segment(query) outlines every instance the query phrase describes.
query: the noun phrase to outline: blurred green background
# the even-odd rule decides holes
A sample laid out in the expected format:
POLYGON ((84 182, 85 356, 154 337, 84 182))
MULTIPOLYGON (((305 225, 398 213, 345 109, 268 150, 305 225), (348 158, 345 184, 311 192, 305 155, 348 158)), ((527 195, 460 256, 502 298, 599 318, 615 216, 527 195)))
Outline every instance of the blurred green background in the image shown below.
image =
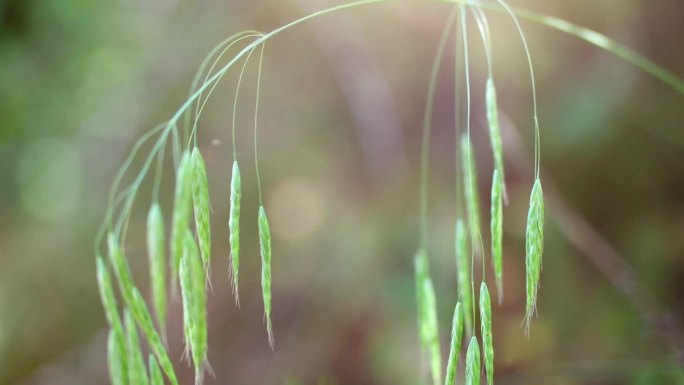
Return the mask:
MULTIPOLYGON (((255 61, 244 83, 238 115, 238 149, 243 171, 243 249, 240 310, 235 307, 228 283, 227 204, 231 161, 230 119, 236 71, 219 85, 200 123, 199 143, 208 166, 213 210, 213 293, 209 301, 211 384, 281 384, 300 379, 305 384, 417 384, 419 376, 412 265, 417 239, 418 152, 426 89, 437 40, 450 7, 425 1, 376 5, 332 15, 292 29, 267 43, 263 74, 260 119, 260 168, 274 242, 273 270, 275 351, 268 349, 260 297, 252 127, 255 61)), ((490 12, 510 200, 505 210, 505 299, 493 312, 497 384, 683 384, 684 352, 684 97, 610 54, 542 26, 524 23, 537 72, 542 139, 542 160, 548 217, 539 311, 528 340, 520 327, 524 308, 524 226, 531 181, 531 94, 526 62, 510 19, 490 12)), ((244 29, 270 30, 333 2, 305 0, 275 2, 227 0, 0 0, 0 384, 108 384, 105 359, 106 325, 97 294, 92 243, 105 212, 108 189, 132 145, 144 131, 169 118, 185 98, 193 75, 205 54, 226 36, 244 29)), ((684 3, 679 0, 575 2, 519 1, 511 3, 570 20, 609 35, 684 78, 684 3)), ((456 296, 452 235, 455 216, 452 52, 450 47, 437 90, 430 184, 431 264, 437 290, 443 351, 448 345, 448 326, 456 296)), ((473 124, 483 208, 486 215, 491 167, 484 112, 484 59, 473 27, 473 124)), ((147 184, 131 219, 128 250, 139 285, 146 287, 144 228, 150 189, 147 184)), ((179 303, 173 305, 170 317, 170 345, 184 383, 191 383, 192 370, 180 362, 182 347, 179 303)), ((161 199, 168 217, 172 194, 170 174, 165 174, 161 199)))

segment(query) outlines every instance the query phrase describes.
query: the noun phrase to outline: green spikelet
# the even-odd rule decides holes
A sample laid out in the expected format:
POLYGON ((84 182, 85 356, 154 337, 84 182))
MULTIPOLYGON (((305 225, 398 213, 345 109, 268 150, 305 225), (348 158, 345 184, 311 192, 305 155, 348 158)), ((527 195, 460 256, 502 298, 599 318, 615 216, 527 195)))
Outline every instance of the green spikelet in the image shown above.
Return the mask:
POLYGON ((176 179, 174 203, 172 219, 171 242, 171 280, 174 293, 177 291, 178 273, 180 263, 183 253, 183 246, 185 233, 189 226, 192 208, 192 189, 193 169, 190 156, 186 151, 182 156, 176 175, 176 179))
POLYGON ((115 296, 111 279, 108 269, 102 257, 98 255, 96 258, 97 280, 102 303, 109 325, 123 335, 123 330, 115 296))
POLYGON ((192 185, 192 198, 194 210, 195 224, 200 253, 205 271, 208 271, 210 263, 211 255, 210 209, 210 202, 208 186, 208 181, 205 163, 198 148, 196 147, 192 150, 191 160, 193 168, 192 185))
POLYGON ((231 272, 233 289, 236 303, 239 307, 239 292, 238 288, 239 268, 240 238, 240 229, 239 225, 240 215, 241 187, 241 179, 240 172, 237 160, 233 162, 230 196, 229 236, 230 246, 231 272))
POLYGON ((204 370, 206 366, 207 348, 206 294, 205 273, 201 259, 191 232, 187 230, 184 245, 185 249, 179 270, 180 274, 181 293, 183 301, 184 338, 186 345, 186 354, 191 357, 196 371, 196 384, 201 384, 204 370))
POLYGON ((544 204, 542 188, 540 180, 536 178, 531 194, 527 221, 526 234, 526 311, 525 319, 526 331, 529 332, 529 326, 536 309, 537 294, 542 266, 543 240, 544 228, 544 204))
POLYGON ((504 170, 504 166, 502 144, 498 116, 497 97, 493 80, 490 76, 487 81, 486 90, 486 101, 487 117, 489 128, 489 133, 495 165, 495 170, 498 170, 502 180, 502 191, 505 190, 503 179, 505 175, 504 170))
POLYGON ((488 385, 493 385, 494 369, 494 353, 492 333, 491 302, 489 292, 486 283, 482 281, 480 291, 480 299, 479 303, 480 311, 481 327, 482 347, 488 385))
POLYGON ((464 222, 460 217, 456 220, 455 235, 455 250, 457 273, 458 295, 459 300, 463 307, 463 311, 465 322, 465 326, 468 335, 472 335, 472 325, 473 323, 471 311, 472 307, 472 290, 470 282, 470 259, 467 252, 467 237, 464 222))
POLYGON ((439 336, 436 297, 431 278, 425 278, 423 281, 423 313, 421 316, 422 321, 425 326, 425 332, 428 345, 429 357, 432 378, 435 385, 441 384, 441 353, 439 336))
POLYGON ((148 360, 149 363, 148 366, 150 378, 150 385, 164 385, 163 379, 163 375, 159 366, 154 356, 150 353, 148 360))
POLYGON ((136 384, 145 385, 149 384, 144 361, 141 349, 135 322, 130 312, 126 311, 124 313, 124 319, 127 339, 126 350, 129 382, 131 385, 136 384))
POLYGON ((462 135, 461 142, 462 169, 464 177, 464 192, 468 221, 468 225, 471 236, 471 246, 478 255, 480 251, 480 225, 479 202, 477 183, 477 177, 476 166, 472 151, 471 143, 467 135, 462 135))
POLYGON ((480 370, 481 372, 480 353, 479 346, 476 338, 472 336, 467 351, 466 359, 465 378, 465 385, 480 385, 480 370))
POLYGON ((445 385, 455 385, 456 376, 463 336, 464 324, 464 320, 462 308, 460 302, 458 302, 455 307, 452 324, 450 350, 445 377, 445 385))
POLYGON ((498 300, 500 304, 503 297, 503 254, 502 249, 503 227, 503 183, 501 175, 495 168, 493 175, 491 197, 491 241, 492 263, 494 269, 498 300))
POLYGON ((135 287, 128 261, 123 252, 116 237, 111 232, 108 236, 108 250, 109 258, 119 285, 120 290, 125 303, 127 304, 131 302, 132 292, 133 288, 135 287))
POLYGON ((269 344, 272 349, 274 344, 271 317, 271 257, 272 255, 270 230, 266 214, 263 206, 260 206, 259 211, 258 222, 260 246, 262 261, 262 273, 261 278, 264 307, 264 311, 266 319, 269 344))
POLYGON ((128 375, 126 361, 126 353, 125 336, 123 335, 123 331, 118 331, 114 328, 111 327, 108 338, 108 364, 110 379, 112 385, 128 385, 128 375))
POLYGON ((165 241, 165 232, 163 218, 161 208, 158 202, 152 204, 149 212, 147 222, 147 244, 150 278, 150 291, 152 296, 157 323, 162 335, 166 335, 166 268, 165 241))
POLYGON ((130 295, 130 300, 127 304, 133 317, 137 323, 147 340, 149 347, 156 357, 163 371, 172 385, 179 385, 177 378, 174 371, 173 366, 159 334, 154 327, 154 323, 149 311, 140 293, 137 288, 132 288, 130 295))

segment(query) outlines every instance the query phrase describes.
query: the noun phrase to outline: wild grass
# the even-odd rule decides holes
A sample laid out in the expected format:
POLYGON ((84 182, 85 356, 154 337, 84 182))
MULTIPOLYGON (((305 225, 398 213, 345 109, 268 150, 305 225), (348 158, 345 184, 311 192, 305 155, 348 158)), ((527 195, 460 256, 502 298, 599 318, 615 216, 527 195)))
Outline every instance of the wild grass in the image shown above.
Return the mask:
MULTIPOLYGON (((258 52, 258 61, 253 123, 254 161, 258 197, 243 197, 259 202, 258 231, 261 260, 261 287, 269 346, 274 347, 272 317, 272 241, 262 195, 258 147, 258 107, 265 43, 277 35, 312 19, 343 10, 399 0, 360 0, 312 13, 267 33, 247 31, 233 35, 216 46, 201 64, 186 100, 170 119, 144 134, 135 145, 114 180, 103 224, 95 240, 97 278, 103 307, 110 329, 108 340, 108 362, 112 384, 164 384, 163 374, 172 385, 179 385, 173 362, 165 346, 168 281, 174 294, 180 281, 183 312, 183 326, 187 357, 195 367, 195 384, 200 385, 208 368, 207 289, 211 259, 211 210, 208 172, 198 144, 200 118, 214 91, 229 70, 243 60, 236 87, 232 113, 233 162, 230 186, 228 222, 230 275, 236 303, 239 307, 240 225, 242 182, 238 164, 237 129, 237 105, 243 77, 253 55, 258 52), (147 225, 147 247, 150 275, 150 289, 156 324, 133 278, 125 250, 130 215, 142 186, 150 178, 150 169, 154 169, 152 196, 147 225), (159 198, 166 152, 170 148, 174 166, 175 186, 170 238, 166 239, 162 209, 159 198), (150 151, 142 157, 142 166, 134 172, 131 167, 146 144, 150 151), (151 352, 146 367, 140 348, 146 344, 151 352), (100 255, 104 237, 108 251, 108 264, 100 255), (118 303, 110 268, 114 272, 122 304, 118 303), (121 185, 130 176, 133 182, 126 186, 121 185)), ((476 329, 475 255, 484 254, 480 230, 481 220, 475 151, 471 138, 472 87, 469 60, 468 14, 476 23, 487 60, 487 78, 484 101, 493 160, 490 210, 491 256, 499 303, 503 297, 503 207, 507 200, 504 151, 498 117, 499 109, 494 81, 492 37, 486 11, 503 12, 510 17, 523 45, 529 68, 532 97, 532 129, 534 133, 534 180, 527 219, 525 250, 526 297, 525 326, 528 331, 536 308, 541 272, 544 235, 544 201, 540 177, 541 150, 536 88, 532 58, 519 18, 535 22, 577 37, 616 55, 684 94, 684 81, 640 55, 600 34, 559 19, 510 6, 504 1, 433 0, 452 6, 437 47, 426 99, 420 160, 418 245, 415 257, 415 284, 421 366, 426 363, 432 383, 456 384, 463 338, 469 337, 464 374, 466 385, 479 384, 482 362, 476 329), (456 160, 455 225, 454 240, 458 297, 452 321, 451 341, 446 369, 442 367, 438 315, 438 297, 429 270, 428 187, 433 105, 440 66, 452 34, 455 45, 454 85, 455 95, 454 107, 456 140, 453 147, 456 160), (465 81, 465 91, 459 86, 462 77, 465 81)), ((482 263, 479 297, 480 333, 487 383, 492 385, 494 380, 494 356, 491 301, 486 281, 486 264, 482 263)))

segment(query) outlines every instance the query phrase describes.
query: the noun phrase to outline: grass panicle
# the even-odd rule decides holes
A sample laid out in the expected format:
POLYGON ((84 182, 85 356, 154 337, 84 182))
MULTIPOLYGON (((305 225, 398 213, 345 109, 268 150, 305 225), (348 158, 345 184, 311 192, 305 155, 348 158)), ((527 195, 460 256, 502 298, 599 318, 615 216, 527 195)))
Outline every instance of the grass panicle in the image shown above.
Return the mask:
POLYGON ((425 332, 428 345, 429 357, 429 361, 432 380, 435 385, 441 385, 441 353, 439 335, 437 309, 436 296, 432 281, 429 277, 422 280, 423 300, 423 306, 421 318, 426 330, 425 332))
POLYGON ((536 310, 536 305, 537 295, 542 266, 542 259, 544 236, 544 204, 542 187, 539 179, 536 179, 531 193, 526 230, 526 305, 525 324, 526 332, 529 332, 529 326, 532 318, 536 310))
POLYGON ((162 336, 166 336, 166 309, 167 305, 166 270, 165 237, 165 231, 161 207, 158 202, 154 202, 150 208, 147 221, 147 246, 149 265, 150 289, 154 307, 157 322, 162 336))
POLYGON ((232 285, 236 303, 239 307, 239 292, 238 288, 239 276, 240 236, 240 213, 241 191, 241 178, 239 166, 237 160, 233 161, 232 174, 230 186, 230 203, 229 226, 230 258, 230 269, 232 277, 232 285))
POLYGON ((505 191, 505 179, 504 164, 502 144, 498 114, 497 100, 496 91, 493 79, 489 77, 486 84, 486 104, 487 118, 489 129, 489 134, 494 160, 495 167, 502 179, 502 191, 505 191))
POLYGON ((141 348, 135 321, 129 311, 124 311, 124 319, 126 334, 126 351, 129 383, 132 384, 146 385, 150 383, 147 375, 146 368, 141 348))
POLYGON ((129 385, 128 376, 126 352, 125 337, 122 330, 111 328, 109 332, 107 350, 110 381, 112 385, 129 385))
POLYGON ((461 139, 461 149, 462 169, 464 181, 464 193, 469 230, 471 237, 471 246, 476 253, 480 253, 480 224, 479 201, 476 165, 473 154, 470 139, 468 135, 464 134, 461 139))
POLYGON ((150 381, 150 385, 164 385, 163 375, 160 368, 158 363, 154 356, 155 355, 150 354, 148 360, 148 366, 150 381))
POLYGON ((473 336, 470 341, 467 351, 466 356, 465 381, 465 385, 480 385, 481 368, 480 355, 480 351, 477 339, 473 336))
POLYGON ((444 385, 455 385, 458 365, 463 337, 464 325, 464 319, 462 307, 460 302, 458 302, 455 307, 452 323, 451 338, 450 349, 445 378, 444 385))
POLYGON ((204 370, 207 365, 207 330, 206 307, 206 276, 198 249, 191 232, 187 230, 184 245, 184 251, 179 270, 182 300, 183 300, 183 314, 184 336, 186 347, 186 355, 192 359, 196 374, 196 385, 202 384, 204 370))
POLYGON ((470 259, 467 250, 467 231, 463 220, 459 217, 456 222, 455 233, 455 250, 457 274, 458 297, 460 302, 463 306, 463 310, 465 322, 465 327, 468 335, 472 335, 473 331, 473 322, 471 310, 472 306, 472 288, 470 282, 471 274, 470 259))
POLYGON ((493 385, 494 371, 494 353, 492 331, 492 325, 491 302, 489 292, 486 283, 483 281, 480 288, 480 299, 479 303, 481 327, 482 349, 488 385, 493 385))
POLYGON ((270 230, 265 210, 263 205, 259 207, 258 222, 259 235, 261 256, 262 260, 261 282, 264 306, 264 313, 266 321, 269 345, 273 348, 274 344, 271 317, 271 259, 272 255, 270 230))
POLYGON ((166 350, 159 334, 155 328, 153 320, 142 296, 137 288, 132 288, 130 295, 130 302, 127 303, 132 315, 146 339, 151 350, 155 355, 164 373, 167 377, 172 385, 179 385, 172 363, 166 350))
POLYGON ((171 280, 174 293, 177 291, 178 272, 183 253, 183 245, 186 231, 189 227, 192 208, 192 189, 193 169, 191 159, 189 154, 186 151, 182 156, 177 170, 176 177, 174 204, 172 218, 171 243, 171 280))
POLYGON ((491 220, 490 224, 491 240, 492 265, 494 270, 498 301, 501 303, 503 296, 503 251, 502 247, 503 235, 503 180, 502 175, 497 168, 493 173, 491 197, 491 220))
POLYGON ((205 270, 208 275, 211 257, 211 231, 210 214, 211 210, 210 203, 206 165, 199 150, 196 146, 192 151, 191 160, 193 170, 192 177, 192 197, 195 220, 195 225, 201 258, 205 270))

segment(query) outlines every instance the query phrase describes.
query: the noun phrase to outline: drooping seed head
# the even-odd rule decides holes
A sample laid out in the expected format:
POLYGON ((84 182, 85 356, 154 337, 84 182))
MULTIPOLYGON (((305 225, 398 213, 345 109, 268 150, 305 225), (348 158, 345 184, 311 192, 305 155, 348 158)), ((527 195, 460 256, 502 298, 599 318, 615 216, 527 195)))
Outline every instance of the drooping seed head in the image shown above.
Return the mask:
POLYGON ((425 331, 429 349, 429 356, 432 380, 435 385, 441 384, 441 353, 439 337, 437 309, 436 298, 434 289, 431 278, 427 278, 423 280, 423 298, 424 302, 423 311, 421 318, 426 330, 425 331))
POLYGON ((457 370, 460 356, 460 352, 462 343, 464 326, 464 320, 462 307, 460 302, 458 302, 455 308, 452 322, 451 337, 450 350, 445 379, 445 385, 455 385, 457 370))
POLYGON ((456 220, 455 235, 455 250, 457 273, 458 295, 459 301, 463 306, 463 310, 466 330, 468 335, 472 335, 473 331, 472 326, 473 323, 471 310, 472 308, 472 289, 470 283, 470 259, 467 252, 467 237, 464 222, 460 217, 456 220))
POLYGON ((124 320, 127 340, 126 349, 129 385, 136 384, 145 385, 149 384, 148 378, 138 336, 137 328, 134 320, 129 311, 124 311, 124 320))
POLYGON ((476 166, 469 137, 463 134, 461 141, 462 170, 464 177, 464 193, 466 208, 468 219, 468 226, 471 236, 471 246, 477 255, 480 253, 480 224, 479 201, 477 182, 477 175, 476 166))
POLYGON ((201 382, 203 372, 206 367, 207 349, 206 293, 205 274, 201 258, 191 232, 188 229, 184 243, 185 250, 180 267, 180 274, 181 291, 183 302, 183 314, 186 348, 191 354, 192 360, 196 370, 196 378, 201 382))
POLYGON ((482 347, 487 378, 488 385, 492 385, 494 376, 494 353, 492 333, 491 301, 486 283, 482 282, 480 290, 480 302, 479 300, 481 327, 482 347))
POLYGON ((486 106, 490 140, 494 159, 495 167, 502 179, 502 191, 505 191, 504 178, 505 174, 504 169, 503 153, 498 114, 497 99, 495 87, 493 79, 491 77, 487 79, 486 92, 486 106))
POLYGON ((480 351, 477 339, 473 336, 470 341, 467 351, 466 357, 465 380, 465 385, 480 385, 481 366, 480 359, 480 351))
POLYGON ((232 281, 236 304, 239 306, 239 297, 238 282, 239 274, 240 234, 240 229, 239 225, 240 215, 241 187, 241 179, 240 172, 237 160, 233 163, 230 192, 230 204, 229 227, 229 239, 231 251, 230 253, 232 281))
POLYGON ((271 257, 272 255, 270 230, 266 214, 263 206, 260 206, 259 211, 258 222, 260 246, 262 261, 262 273, 261 280, 264 305, 264 311, 266 319, 269 344, 273 349, 273 343, 274 345, 271 318, 271 257))
POLYGON ((102 257, 98 255, 96 258, 97 278, 100 295, 106 317, 110 326, 115 329, 120 333, 123 334, 123 330, 118 310, 117 303, 108 269, 102 257))
POLYGON ((108 250, 109 258, 119 285, 120 290, 125 303, 128 305, 131 300, 131 293, 134 287, 135 287, 130 267, 128 261, 121 248, 119 242, 111 232, 108 236, 108 250))
POLYGON ((126 385, 128 382, 128 374, 126 362, 126 352, 125 337, 122 333, 122 331, 117 331, 117 329, 111 328, 109 332, 108 341, 108 364, 110 379, 112 385, 126 385))
POLYGON ((194 210, 195 224, 199 246, 200 253, 205 270, 209 268, 211 253, 210 209, 210 203, 208 185, 208 181, 205 163, 198 148, 196 147, 192 150, 191 160, 193 169, 192 184, 192 198, 194 210))
POLYGON ((186 151, 182 156, 177 171, 176 178, 174 202, 172 217, 171 242, 171 281, 175 292, 178 280, 178 271, 183 252, 183 244, 186 231, 189 227, 192 208, 192 185, 194 168, 189 154, 186 151))
POLYGON ((165 232, 162 212, 161 207, 158 202, 154 202, 150 208, 147 221, 147 244, 150 279, 150 291, 152 296, 157 323, 162 335, 166 336, 166 298, 167 294, 166 283, 166 265, 165 242, 165 232))
POLYGON ((525 318, 526 330, 529 334, 529 326, 532 318, 536 310, 536 302, 542 266, 542 261, 544 230, 544 204, 542 188, 540 180, 536 179, 531 193, 529 210, 527 219, 526 236, 526 313, 525 318))
POLYGON ((498 300, 500 304, 503 297, 503 253, 502 249, 503 227, 503 183, 501 175, 495 168, 493 175, 491 198, 491 241, 492 263, 494 269, 498 300))
POLYGON ((148 366, 150 377, 150 385, 164 385, 163 379, 163 375, 160 368, 158 363, 154 356, 155 355, 150 354, 148 360, 148 366))

